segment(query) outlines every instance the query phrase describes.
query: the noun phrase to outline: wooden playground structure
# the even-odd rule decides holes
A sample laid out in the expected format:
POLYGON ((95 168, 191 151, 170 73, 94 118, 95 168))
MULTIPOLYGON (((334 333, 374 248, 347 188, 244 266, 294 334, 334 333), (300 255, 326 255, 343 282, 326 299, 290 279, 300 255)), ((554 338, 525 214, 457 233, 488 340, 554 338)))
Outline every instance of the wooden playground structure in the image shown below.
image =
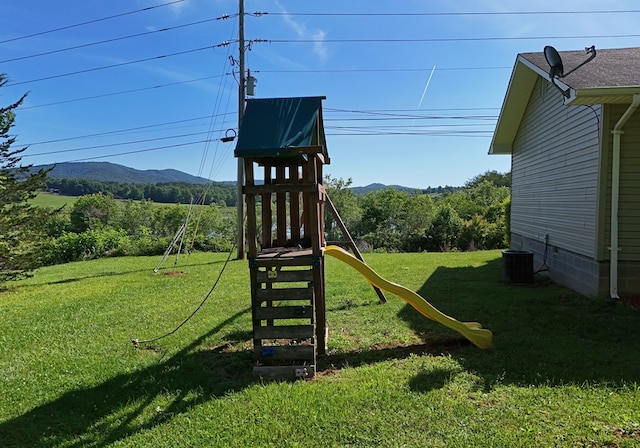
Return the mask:
MULTIPOLYGON (((333 214, 347 241, 343 243, 351 248, 361 260, 360 254, 328 196, 323 181, 323 166, 329 162, 322 120, 321 96, 300 98, 256 99, 248 100, 235 152, 236 156, 243 158, 245 175, 243 191, 246 205, 246 247, 250 273, 251 287, 255 373, 266 378, 307 378, 315 375, 317 356, 327 352, 327 334, 325 291, 325 269, 323 249, 325 245, 324 219, 325 207, 333 214)), ((385 300, 382 292, 376 289, 381 300, 385 300)))
POLYGON ((264 378, 309 378, 315 375, 318 355, 327 353, 327 332, 325 289, 325 255, 333 256, 355 269, 373 286, 381 302, 386 302, 382 289, 400 297, 424 316, 459 333, 482 350, 491 348, 493 334, 477 322, 461 322, 437 310, 423 297, 411 290, 381 277, 366 264, 328 195, 323 182, 323 166, 329 163, 322 117, 322 97, 255 99, 248 100, 239 133, 235 156, 243 159, 245 177, 243 192, 245 197, 247 249, 251 284, 254 360, 254 372, 264 378), (325 239, 325 211, 332 213, 345 241, 327 243, 325 239))

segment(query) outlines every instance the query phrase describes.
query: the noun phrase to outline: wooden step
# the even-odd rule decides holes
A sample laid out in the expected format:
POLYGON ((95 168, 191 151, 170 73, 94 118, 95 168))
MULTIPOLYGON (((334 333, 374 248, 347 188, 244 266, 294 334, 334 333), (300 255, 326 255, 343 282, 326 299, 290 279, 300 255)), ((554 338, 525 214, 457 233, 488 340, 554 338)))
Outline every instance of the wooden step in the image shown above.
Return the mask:
POLYGON ((315 355, 315 349, 314 345, 289 345, 287 346, 263 346, 254 348, 254 358, 261 360, 293 360, 310 361, 309 364, 316 364, 313 362, 315 355))
POLYGON ((273 379, 305 379, 312 378, 315 374, 315 366, 309 365, 294 365, 292 366, 255 366, 253 370, 254 374, 268 380, 273 379))
POLYGON ((308 287, 304 288, 286 288, 264 289, 256 289, 255 297, 259 302, 268 301, 295 300, 307 300, 311 301, 315 292, 312 287, 308 287))
POLYGON ((273 319, 278 319, 313 318, 313 307, 309 304, 304 306, 293 306, 261 307, 257 307, 255 310, 255 318, 260 320, 273 319))
POLYGON ((260 283, 293 282, 313 282, 313 271, 309 269, 305 270, 282 271, 257 271, 257 282, 260 283))
POLYGON ((254 339, 304 339, 313 338, 315 333, 314 325, 291 325, 287 326, 266 326, 254 327, 254 339))

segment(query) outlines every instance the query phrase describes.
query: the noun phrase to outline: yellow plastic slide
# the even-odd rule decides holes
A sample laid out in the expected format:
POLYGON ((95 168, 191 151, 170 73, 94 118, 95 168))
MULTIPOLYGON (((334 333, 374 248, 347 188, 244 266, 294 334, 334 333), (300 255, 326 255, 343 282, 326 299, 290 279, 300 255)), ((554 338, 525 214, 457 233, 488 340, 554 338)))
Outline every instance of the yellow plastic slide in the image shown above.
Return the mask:
POLYGON ((484 349, 491 348, 492 344, 492 332, 487 329, 483 329, 481 324, 476 322, 461 322, 439 311, 420 295, 403 286, 386 280, 381 277, 366 264, 353 256, 348 252, 337 246, 331 246, 324 247, 324 253, 340 260, 346 263, 355 269, 371 284, 381 289, 398 296, 412 306, 424 316, 458 332, 478 347, 484 349))

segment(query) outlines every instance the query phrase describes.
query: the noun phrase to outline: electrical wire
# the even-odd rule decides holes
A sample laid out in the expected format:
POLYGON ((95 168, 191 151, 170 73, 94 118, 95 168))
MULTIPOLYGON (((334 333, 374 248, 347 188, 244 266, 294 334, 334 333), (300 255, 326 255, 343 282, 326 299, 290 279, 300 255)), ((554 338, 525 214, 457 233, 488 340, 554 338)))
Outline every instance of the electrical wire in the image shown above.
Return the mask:
POLYGON ((337 131, 339 132, 327 132, 327 136, 413 136, 432 136, 467 137, 480 137, 484 138, 489 137, 493 134, 493 131, 452 131, 448 130, 436 131, 424 131, 414 130, 392 131, 380 129, 370 129, 356 128, 347 133, 350 129, 346 128, 334 128, 328 127, 324 129, 337 131))
POLYGON ((202 301, 189 316, 182 321, 179 325, 172 330, 160 336, 149 339, 141 340, 135 338, 130 340, 136 349, 141 344, 151 343, 169 336, 175 333, 183 326, 203 307, 214 291, 235 250, 237 242, 237 238, 234 238, 234 244, 213 285, 202 301))
MULTIPOLYGON (((201 117, 198 117, 155 124, 136 127, 103 132, 99 133, 81 135, 81 136, 68 137, 50 140, 33 142, 31 143, 23 143, 24 146, 32 146, 45 144, 56 143, 75 140, 122 133, 127 133, 133 131, 161 127, 176 124, 201 120, 211 118, 208 116, 201 117)), ((223 114, 228 116, 228 113, 223 114)))
POLYGON ((89 157, 61 162, 56 163, 70 163, 102 159, 126 155, 149 152, 166 149, 182 147, 192 145, 205 143, 208 140, 198 140, 200 141, 187 142, 179 144, 169 145, 158 147, 123 152, 110 154, 106 154, 97 156, 89 157))
MULTIPOLYGON (((328 109, 329 112, 340 112, 366 116, 361 118, 345 117, 333 118, 329 113, 324 121, 337 123, 352 122, 395 122, 408 120, 463 121, 486 121, 490 124, 494 123, 497 117, 492 115, 439 115, 401 114, 402 110, 378 111, 335 109, 328 109)), ((329 130, 359 132, 351 135, 361 135, 368 133, 395 135, 432 135, 441 133, 446 131, 438 131, 439 128, 487 126, 483 123, 441 123, 437 125, 422 125, 414 126, 418 131, 408 130, 406 124, 399 124, 379 125, 374 128, 366 126, 346 126, 330 125, 325 128, 329 130), (386 132, 390 129, 405 130, 402 132, 386 132)), ((197 175, 202 175, 208 147, 212 142, 219 142, 219 139, 213 138, 213 134, 228 131, 225 126, 215 130, 210 126, 208 131, 171 135, 147 139, 143 139, 74 148, 62 149, 25 154, 24 157, 32 157, 56 154, 60 154, 158 141, 207 134, 208 138, 201 141, 207 145, 197 175)), ((83 139, 107 136, 117 134, 131 133, 137 131, 149 131, 170 125, 229 116, 230 112, 224 112, 211 115, 136 127, 43 141, 24 143, 24 146, 32 146, 66 142, 83 139)), ((480 133, 489 131, 470 130, 457 132, 459 134, 480 133)), ((433 109, 431 111, 458 111, 461 109, 433 109)), ((421 112, 418 110, 406 110, 410 112, 421 112)), ((213 176, 213 167, 209 177, 213 176)), ((461 110, 478 110, 471 108, 461 110)), ((114 155, 103 155, 108 158, 114 155)), ((494 108, 479 108, 485 110, 494 108)), ((168 147, 163 145, 160 149, 168 147)), ((214 167, 216 162, 214 155, 214 167)))
POLYGON ((213 21, 220 20, 220 17, 216 18, 212 18, 186 24, 170 27, 124 36, 88 43, 40 53, 36 54, 19 57, 0 61, 0 63, 6 63, 28 59, 74 50, 102 44, 115 42, 149 35, 173 30, 206 23, 213 21))
POLYGON ((438 42, 474 42, 497 41, 543 40, 582 39, 602 39, 625 38, 639 38, 640 34, 621 34, 617 35, 583 35, 561 36, 530 36, 508 37, 501 36, 481 37, 466 37, 432 38, 390 39, 370 39, 366 38, 356 39, 326 39, 322 38, 296 39, 269 39, 264 41, 270 43, 366 43, 415 43, 438 42))
MULTIPOLYGON (((57 154, 61 154, 122 146, 181 138, 207 135, 208 139, 200 140, 208 145, 219 140, 211 136, 215 133, 221 133, 228 129, 222 128, 217 130, 210 129, 205 132, 198 132, 135 140, 74 148, 60 149, 24 154, 23 157, 34 157, 57 154)), ((418 132, 406 131, 407 135, 416 135, 435 134, 439 128, 486 126, 486 124, 461 124, 454 124, 422 125, 413 126, 418 132)), ((373 129, 382 132, 389 129, 405 129, 410 126, 406 124, 399 124, 395 125, 379 125, 374 128, 366 126, 325 126, 330 130, 347 130, 351 131, 373 129)), ((68 141, 97 136, 103 136, 121 132, 122 130, 101 133, 26 144, 23 146, 31 146, 56 142, 68 141)), ((337 119, 325 119, 326 122, 365 121, 383 121, 406 120, 409 118, 381 118, 337 119)), ((417 117, 416 120, 429 119, 445 120, 459 117, 417 117)), ((463 134, 468 133, 482 133, 491 131, 467 130, 469 131, 458 131, 463 134)), ((135 128, 131 128, 126 131, 151 128, 159 125, 151 125, 135 128)), ((204 161, 202 161, 197 175, 201 176, 204 161)), ((173 123, 178 123, 185 120, 178 120, 173 123)), ((492 118, 491 123, 496 121, 492 118)), ((167 148, 166 145, 160 148, 167 148)))
POLYGON ((29 106, 21 107, 21 110, 45 107, 82 101, 115 96, 162 88, 179 85, 201 81, 221 77, 226 75, 216 75, 212 76, 208 76, 189 80, 157 85, 135 89, 108 93, 60 101, 29 106))
MULTIPOLYGON (((188 80, 151 86, 128 90, 95 95, 41 104, 21 106, 21 110, 33 109, 89 100, 128 94, 168 87, 202 81, 216 78, 227 77, 231 75, 229 72, 221 75, 215 75, 188 80)), ((252 73, 352 73, 383 72, 423 72, 428 69, 422 68, 397 68, 393 69, 344 69, 322 70, 256 70, 252 73)), ((437 68, 436 71, 461 71, 484 70, 493 70, 497 69, 504 70, 509 70, 513 67, 503 66, 498 66, 494 67, 465 67, 437 68)), ((328 107, 323 110, 333 110, 328 107)), ((474 110, 472 108, 459 110, 474 110)), ((487 108, 490 109, 499 110, 499 108, 487 108)), ((421 109, 425 111, 430 109, 421 109)))
POLYGON ((191 137, 199 135, 208 134, 207 132, 198 132, 196 133, 192 133, 177 135, 159 137, 155 138, 121 142, 90 146, 85 147, 50 151, 30 154, 26 154, 22 157, 30 156, 29 157, 74 152, 105 148, 130 145, 133 144, 145 143, 157 141, 161 141, 178 138, 191 137))
POLYGON ((549 243, 549 237, 548 233, 545 237, 545 245, 543 255, 543 260, 542 265, 538 269, 534 271, 533 275, 535 275, 541 272, 548 271, 549 271, 549 266, 548 268, 547 262, 549 243))
MULTIPOLYGON (((231 90, 227 88, 229 77, 223 77, 218 84, 218 88, 211 114, 209 126, 208 143, 205 143, 198 171, 198 176, 202 176, 211 147, 211 141, 213 141, 213 133, 218 131, 214 131, 215 127, 219 126, 218 121, 218 117, 221 116, 220 112, 222 93, 226 91, 226 92, 230 93, 231 90)), ((218 153, 218 145, 220 140, 215 138, 216 144, 213 150, 213 155, 211 165, 211 169, 208 178, 212 180, 215 176, 213 172, 213 166, 215 165, 218 153)), ((225 73, 228 69, 227 64, 230 64, 230 56, 231 49, 227 45, 227 54, 222 69, 222 73, 225 73)), ((229 109, 229 100, 230 96, 228 93, 225 111, 225 116, 229 109)), ((237 21, 236 21, 231 31, 231 35, 235 35, 236 31, 237 21)), ((208 187, 204 193, 205 195, 208 191, 208 187)))
MULTIPOLYGON (((285 70, 256 70, 253 72, 257 74, 264 73, 364 73, 387 72, 428 72, 432 70, 432 68, 390 68, 386 69, 307 69, 285 70)), ((490 66, 486 67, 464 67, 436 68, 435 72, 444 71, 461 71, 484 70, 510 70, 513 68, 509 66, 490 66)))
POLYGON ((588 11, 573 10, 571 11, 521 11, 483 12, 416 12, 394 13, 307 13, 285 12, 258 12, 251 14, 246 14, 257 16, 263 15, 284 16, 341 16, 364 17, 370 16, 379 17, 387 17, 398 16, 402 17, 413 16, 491 16, 518 15, 569 15, 574 16, 583 14, 619 14, 640 13, 640 10, 610 10, 588 11))
POLYGON ((134 14, 140 12, 144 12, 158 8, 168 6, 186 1, 187 0, 175 0, 169 2, 136 10, 117 14, 110 16, 65 26, 18 37, 7 39, 0 42, 0 44, 11 42, 52 33, 77 27, 109 20, 116 18, 134 14))
MULTIPOLYGON (((358 118, 349 118, 348 121, 393 121, 413 119, 416 120, 473 120, 490 121, 495 122, 498 117, 496 116, 417 116, 413 117, 407 116, 389 116, 385 117, 380 117, 372 118, 374 117, 358 118)), ((323 121, 346 121, 342 118, 327 118, 323 121)))
MULTIPOLYGON (((501 110, 497 107, 479 107, 457 108, 436 108, 414 109, 364 109, 360 110, 352 109, 340 109, 325 107, 322 111, 368 114, 387 114, 393 112, 412 112, 450 111, 464 111, 487 110, 501 110)), ((409 118, 413 118, 413 116, 409 116, 409 118)))
POLYGON ((7 83, 7 87, 12 86, 28 84, 80 74, 92 72, 119 67, 145 62, 168 58, 171 57, 199 52, 216 48, 225 45, 222 44, 218 45, 213 45, 177 52, 130 61, 114 64, 69 72, 25 81, 7 83))

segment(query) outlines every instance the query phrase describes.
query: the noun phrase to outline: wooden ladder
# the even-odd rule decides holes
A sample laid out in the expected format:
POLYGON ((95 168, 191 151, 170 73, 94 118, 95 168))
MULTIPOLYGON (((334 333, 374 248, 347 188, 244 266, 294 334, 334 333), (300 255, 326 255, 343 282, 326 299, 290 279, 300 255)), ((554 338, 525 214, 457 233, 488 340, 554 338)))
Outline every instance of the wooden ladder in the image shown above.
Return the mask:
POLYGON ((266 379, 282 378, 286 379, 309 378, 315 376, 317 350, 316 323, 315 282, 320 269, 318 257, 306 256, 292 258, 279 254, 272 258, 252 260, 250 266, 253 292, 252 297, 253 337, 255 366, 254 373, 266 379))

